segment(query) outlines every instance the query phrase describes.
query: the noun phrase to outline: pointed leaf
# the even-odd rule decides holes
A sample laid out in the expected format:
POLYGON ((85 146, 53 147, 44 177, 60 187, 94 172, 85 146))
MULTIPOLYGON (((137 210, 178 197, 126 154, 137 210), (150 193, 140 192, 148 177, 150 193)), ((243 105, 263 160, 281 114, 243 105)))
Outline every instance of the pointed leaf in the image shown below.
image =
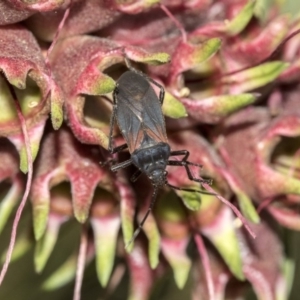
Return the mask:
POLYGON ((237 35, 239 33, 245 28, 251 19, 253 15, 256 2, 257 1, 251 0, 243 7, 243 8, 235 18, 230 21, 226 23, 226 33, 231 36, 237 35))
POLYGON ((180 118, 185 117, 188 115, 184 106, 181 102, 171 95, 170 93, 166 92, 165 95, 164 102, 162 107, 163 113, 164 115, 173 118, 180 118))
MULTIPOLYGON (((20 258, 28 252, 32 247, 32 243, 28 237, 27 232, 24 233, 26 234, 22 233, 20 234, 22 235, 18 235, 18 237, 16 241, 11 259, 11 263, 18 260, 20 258)), ((0 260, 1 263, 5 263, 4 262, 6 258, 6 250, 1 257, 0 260)))
POLYGON ((120 225, 120 219, 118 215, 116 216, 110 216, 103 218, 92 218, 91 223, 93 228, 95 245, 96 247, 96 267, 98 278, 102 286, 106 287, 110 278, 114 263, 116 252, 117 236, 119 231, 120 225))
POLYGON ((254 14, 261 22, 265 22, 267 18, 267 13, 268 15, 269 9, 270 9, 273 2, 272 0, 256 0, 255 6, 254 9, 254 14))
MULTIPOLYGON (((150 214, 147 219, 143 227, 143 230, 146 235, 148 239, 148 252, 149 262, 152 269, 156 268, 159 262, 160 244, 160 235, 154 218, 152 214, 150 214)), ((141 221, 145 214, 145 210, 139 212, 139 222, 141 221)))
POLYGON ((241 92, 252 90, 263 86, 275 80, 282 72, 288 68, 289 64, 284 62, 278 61, 274 61, 272 62, 268 62, 247 70, 229 78, 234 78, 237 83, 233 83, 230 89, 234 94, 243 93, 241 92))
POLYGON ((178 47, 172 58, 171 66, 174 70, 172 76, 174 77, 171 81, 173 82, 175 77, 177 77, 179 73, 189 70, 204 62, 213 56, 219 49, 221 45, 221 39, 217 38, 212 38, 198 44, 186 43, 181 43, 178 47))
POLYGON ((210 58, 220 49, 221 45, 221 39, 217 38, 212 38, 207 40, 201 44, 196 46, 194 49, 194 51, 190 53, 191 65, 195 66, 202 63, 210 58))
POLYGON ((69 282, 75 277, 77 265, 77 255, 73 254, 67 261, 61 265, 59 269, 58 269, 51 275, 49 277, 43 284, 42 287, 43 290, 52 291, 50 290, 55 290, 69 282))
MULTIPOLYGON (((131 239, 133 235, 134 228, 133 227, 133 223, 135 211, 135 206, 136 200, 133 192, 131 188, 125 180, 124 177, 118 177, 118 179, 116 182, 120 196, 121 199, 120 204, 121 216, 121 220, 123 236, 124 244, 127 245, 131 239)), ((133 248, 133 243, 128 247, 126 247, 127 252, 131 252, 133 248)))
MULTIPOLYGON (((201 205, 201 199, 203 195, 198 194, 200 193, 195 193, 184 191, 178 191, 179 196, 181 197, 184 204, 187 208, 193 211, 198 211, 201 205)), ((188 186, 190 187, 185 187, 188 188, 195 188, 195 186, 188 186)))
POLYGON ((246 218, 254 223, 258 223, 260 222, 260 218, 251 200, 248 196, 242 189, 239 180, 233 175, 225 169, 220 169, 222 173, 227 180, 228 183, 233 191, 236 195, 239 203, 239 205, 243 214, 246 218))
POLYGON ((236 193, 238 199, 239 205, 244 216, 249 220, 254 223, 258 223, 260 222, 260 218, 250 198, 244 192, 240 191, 236 193))
POLYGON ((163 238, 161 243, 162 251, 165 257, 173 269, 175 281, 179 289, 183 288, 187 281, 191 266, 191 261, 186 252, 186 249, 189 239, 187 238, 180 240, 174 240, 163 238))
POLYGON ((49 211, 50 195, 49 193, 49 199, 48 197, 44 199, 42 198, 39 199, 40 204, 35 204, 33 207, 33 224, 35 239, 38 240, 42 237, 46 229, 47 224, 48 220, 49 211))
MULTIPOLYGON (((42 120, 40 120, 40 122, 30 128, 28 131, 30 141, 32 158, 34 160, 36 157, 38 153, 40 145, 40 142, 42 138, 44 130, 46 119, 42 120)), ((8 137, 16 147, 19 152, 20 158, 20 168, 23 173, 27 173, 28 169, 27 157, 25 144, 24 143, 23 135, 22 133, 18 133, 16 134, 12 134, 8 137)))
POLYGON ((89 65, 82 73, 79 78, 78 81, 76 89, 76 93, 80 94, 93 95, 103 95, 112 92, 115 88, 116 84, 114 80, 108 76, 100 72, 98 68, 94 65, 89 65))
POLYGON ((242 269, 242 260, 236 232, 234 228, 234 224, 231 210, 227 207, 223 207, 221 211, 219 211, 218 215, 213 223, 202 228, 201 231, 213 244, 217 249, 231 271, 239 280, 244 280, 244 277, 242 269))
POLYGON ((62 92, 60 88, 55 84, 52 86, 51 95, 51 117, 52 125, 55 130, 58 130, 61 126, 64 118, 63 109, 63 103, 64 101, 62 92))
POLYGON ((6 195, 3 196, 0 203, 0 234, 1 232, 5 226, 7 221, 18 201, 21 197, 21 193, 22 189, 20 180, 18 180, 12 184, 9 190, 6 195))
POLYGON ((207 109, 210 109, 210 112, 217 116, 222 117, 224 117, 233 112, 239 109, 255 102, 257 98, 258 97, 254 94, 240 94, 238 95, 225 95, 217 96, 209 98, 202 100, 204 107, 205 105, 207 109))
POLYGON ((34 256, 35 269, 37 273, 40 273, 44 268, 48 260, 57 241, 59 230, 62 224, 65 220, 66 219, 58 216, 56 216, 50 215, 46 232, 40 240, 38 240, 36 246, 34 256))
POLYGON ((158 65, 166 63, 170 61, 170 55, 167 53, 161 52, 153 53, 147 52, 141 48, 137 48, 129 46, 125 48, 125 53, 128 58, 134 61, 144 63, 151 65, 158 65))

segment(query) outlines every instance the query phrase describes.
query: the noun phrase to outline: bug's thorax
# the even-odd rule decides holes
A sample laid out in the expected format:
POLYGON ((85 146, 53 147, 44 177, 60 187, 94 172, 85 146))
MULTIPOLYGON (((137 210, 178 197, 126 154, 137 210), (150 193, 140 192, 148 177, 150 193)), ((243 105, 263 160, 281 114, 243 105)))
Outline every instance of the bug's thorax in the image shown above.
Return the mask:
POLYGON ((167 143, 161 142, 154 145, 136 150, 131 154, 131 159, 133 164, 144 173, 147 175, 154 185, 160 186, 165 184, 166 176, 166 168, 169 156, 170 156, 170 147, 167 143))

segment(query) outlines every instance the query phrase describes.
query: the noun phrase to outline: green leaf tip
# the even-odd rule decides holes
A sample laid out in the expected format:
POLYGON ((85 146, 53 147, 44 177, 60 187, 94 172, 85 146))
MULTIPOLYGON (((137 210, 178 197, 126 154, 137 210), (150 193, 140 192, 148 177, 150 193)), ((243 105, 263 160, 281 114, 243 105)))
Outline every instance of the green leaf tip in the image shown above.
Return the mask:
POLYGON ((255 0, 250 0, 235 17, 235 18, 230 21, 227 21, 225 24, 226 29, 226 33, 231 36, 237 35, 238 34, 242 31, 243 31, 253 16, 256 2, 255 0))
POLYGON ((162 108, 164 115, 172 118, 176 119, 188 116, 187 112, 184 105, 178 100, 170 94, 171 93, 166 92, 163 105, 162 108))

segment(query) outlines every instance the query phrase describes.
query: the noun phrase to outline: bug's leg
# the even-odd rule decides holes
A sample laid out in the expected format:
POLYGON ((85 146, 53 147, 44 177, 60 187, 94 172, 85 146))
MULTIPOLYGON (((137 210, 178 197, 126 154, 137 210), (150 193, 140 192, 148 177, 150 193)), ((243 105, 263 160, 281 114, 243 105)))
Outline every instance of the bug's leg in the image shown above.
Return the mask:
POLYGON ((123 144, 112 149, 111 149, 110 153, 111 151, 111 155, 112 154, 120 152, 128 147, 129 146, 125 143, 126 144, 123 144))
POLYGON ((173 166, 183 166, 186 170, 188 176, 190 180, 201 183, 206 183, 211 185, 212 184, 212 180, 210 179, 200 179, 193 176, 191 171, 188 165, 197 166, 201 168, 202 168, 202 165, 194 163, 187 161, 187 160, 189 156, 189 152, 186 150, 181 150, 177 151, 172 151, 170 155, 171 156, 184 155, 183 159, 180 161, 176 161, 170 160, 168 161, 168 165, 173 166))
POLYGON ((116 122, 116 114, 117 104, 116 95, 118 91, 118 87, 116 87, 113 93, 113 109, 110 121, 110 125, 109 140, 108 150, 113 154, 121 151, 127 148, 128 146, 127 144, 123 144, 117 147, 113 148, 112 143, 113 145, 113 131, 114 125, 116 122))
MULTIPOLYGON (((116 115, 117 103, 116 99, 117 87, 116 87, 113 93, 113 109, 110 121, 110 125, 109 140, 108 150, 113 154, 113 145, 112 147, 113 141, 112 142, 113 137, 113 131, 114 125, 116 121, 116 115)), ((116 153, 115 151, 114 153, 116 153)))
POLYGON ((144 74, 143 76, 147 78, 148 80, 149 81, 161 89, 160 90, 159 100, 162 106, 163 104, 165 94, 165 90, 163 86, 158 83, 151 78, 148 77, 144 74))
POLYGON ((138 170, 131 176, 130 181, 133 182, 137 181, 137 180, 140 176, 142 173, 140 170, 138 170))
POLYGON ((140 232, 143 226, 149 215, 152 210, 156 200, 158 191, 158 187, 156 185, 154 191, 154 193, 153 191, 151 202, 147 211, 144 217, 140 223, 138 227, 135 231, 132 237, 126 245, 125 248, 128 248, 132 242, 133 242, 140 232))
POLYGON ((160 100, 161 105, 163 104, 165 93, 164 87, 155 81, 151 78, 149 77, 144 73, 134 68, 131 64, 128 58, 125 56, 124 60, 125 60, 126 65, 131 71, 136 73, 142 76, 155 85, 160 89, 159 102, 160 100))
POLYGON ((160 89, 159 102, 160 100, 161 105, 163 105, 164 98, 165 96, 165 92, 164 87, 156 83, 155 83, 160 89))
MULTIPOLYGON (((113 131, 114 125, 116 121, 116 113, 117 103, 116 99, 117 87, 116 87, 113 93, 113 108, 112 115, 110 121, 109 143, 108 148, 109 152, 112 154, 119 152, 127 148, 127 144, 124 144, 117 147, 113 148, 113 131)), ((105 162, 101 163, 102 166, 104 166, 108 164, 114 163, 115 161, 116 160, 112 159, 105 162)))
POLYGON ((177 151, 171 151, 170 157, 171 156, 175 156, 184 155, 184 156, 182 160, 183 161, 184 161, 189 165, 198 166, 200 168, 204 167, 200 164, 193 163, 188 161, 187 160, 190 154, 189 151, 185 150, 179 150, 177 151))
POLYGON ((190 180, 201 183, 206 183, 210 185, 212 184, 212 179, 200 179, 196 177, 193 176, 191 171, 189 167, 189 165, 194 165, 198 166, 198 165, 187 161, 183 161, 184 160, 180 161, 168 161, 168 165, 173 166, 181 166, 185 167, 187 174, 190 180))
MULTIPOLYGON (((129 146, 126 144, 126 143, 119 146, 114 148, 110 151, 111 153, 112 154, 117 153, 127 148, 129 146)), ((109 159, 109 160, 102 162, 100 162, 101 167, 102 166, 105 166, 110 164, 114 165, 117 161, 116 159, 109 159)))
POLYGON ((125 161, 114 165, 110 168, 112 172, 116 172, 117 170, 125 168, 132 164, 132 162, 130 158, 129 160, 127 160, 125 161))

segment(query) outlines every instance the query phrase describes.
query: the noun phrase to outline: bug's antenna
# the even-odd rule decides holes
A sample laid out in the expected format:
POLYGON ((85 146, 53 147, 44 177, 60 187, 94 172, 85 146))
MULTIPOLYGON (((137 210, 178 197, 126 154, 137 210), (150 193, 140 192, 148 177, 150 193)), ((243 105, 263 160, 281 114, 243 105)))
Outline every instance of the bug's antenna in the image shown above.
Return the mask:
POLYGON ((174 16, 166 6, 162 4, 160 4, 161 9, 162 9, 169 18, 173 21, 180 31, 182 36, 183 42, 186 42, 187 40, 187 35, 185 30, 182 25, 174 16))
MULTIPOLYGON (((194 189, 184 188, 179 187, 175 186, 172 185, 167 182, 165 184, 171 188, 175 190, 177 190, 189 192, 194 192, 206 195, 217 196, 217 193, 215 193, 204 191, 194 189)), ((205 180, 205 184, 206 183, 210 185, 211 185, 211 180, 209 179, 210 180, 205 180)))
POLYGON ((149 215, 152 210, 156 200, 158 192, 158 186, 155 186, 154 189, 152 196, 150 205, 143 219, 140 223, 138 227, 135 231, 132 237, 126 245, 125 248, 128 249, 132 242, 133 242, 140 232, 145 222, 149 215))

